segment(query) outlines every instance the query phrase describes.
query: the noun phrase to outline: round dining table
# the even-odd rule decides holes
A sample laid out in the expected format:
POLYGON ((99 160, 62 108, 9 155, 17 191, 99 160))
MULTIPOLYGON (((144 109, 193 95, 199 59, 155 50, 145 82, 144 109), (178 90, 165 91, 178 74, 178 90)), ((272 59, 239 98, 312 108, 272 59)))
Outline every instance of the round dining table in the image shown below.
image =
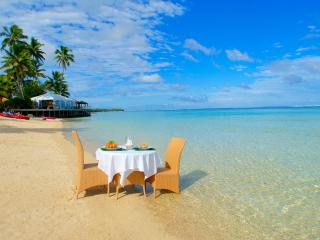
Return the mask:
POLYGON ((124 186, 126 178, 134 171, 139 171, 144 173, 145 179, 157 173, 157 169, 163 166, 162 161, 156 150, 136 150, 132 149, 128 150, 107 150, 103 148, 96 149, 96 158, 98 161, 98 168, 107 174, 109 184, 112 180, 114 175, 118 173, 121 175, 120 180, 120 185, 124 186))

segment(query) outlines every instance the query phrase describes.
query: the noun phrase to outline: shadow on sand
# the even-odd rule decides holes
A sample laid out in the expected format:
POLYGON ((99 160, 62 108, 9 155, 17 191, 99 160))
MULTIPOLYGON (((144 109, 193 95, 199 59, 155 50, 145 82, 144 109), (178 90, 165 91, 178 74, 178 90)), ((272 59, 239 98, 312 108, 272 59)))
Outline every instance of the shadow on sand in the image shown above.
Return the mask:
POLYGON ((209 174, 201 170, 194 170, 186 174, 181 176, 180 179, 180 190, 183 191, 187 190, 189 188, 198 181, 208 175, 209 174))
MULTIPOLYGON (((201 170, 194 170, 184 175, 180 176, 180 192, 183 192, 187 190, 191 187, 197 182, 208 175, 209 174, 201 170)), ((162 193, 157 195, 159 196, 163 194, 168 194, 172 193, 171 191, 163 189, 162 190, 161 188, 160 193, 162 193)), ((151 191, 153 192, 152 188, 151 191)), ((148 190, 148 185, 147 188, 148 190)))

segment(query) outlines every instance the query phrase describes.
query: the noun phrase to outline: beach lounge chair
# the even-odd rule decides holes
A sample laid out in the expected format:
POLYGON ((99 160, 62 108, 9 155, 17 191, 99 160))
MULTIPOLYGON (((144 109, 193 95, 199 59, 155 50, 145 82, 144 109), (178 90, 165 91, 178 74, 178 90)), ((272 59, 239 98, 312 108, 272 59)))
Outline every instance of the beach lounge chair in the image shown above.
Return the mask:
POLYGON ((107 175, 97 167, 97 163, 91 163, 85 164, 84 161, 84 152, 83 147, 79 138, 77 131, 72 131, 72 136, 75 142, 76 148, 77 158, 77 162, 76 185, 76 196, 78 200, 78 195, 83 191, 92 187, 98 186, 102 186, 107 187, 108 194, 109 194, 109 190, 108 179, 107 175))
POLYGON ((156 189, 164 189, 172 191, 176 193, 180 193, 179 185, 179 181, 180 161, 181 157, 186 141, 186 140, 179 138, 172 138, 169 144, 167 149, 165 159, 166 157, 165 168, 159 169, 157 173, 146 180, 147 182, 151 183, 154 191, 154 198, 156 198, 156 189))
MULTIPOLYGON (((145 176, 143 172, 138 171, 134 171, 127 177, 125 185, 129 185, 136 184, 141 185, 143 189, 143 193, 146 198, 146 191, 145 176)), ((116 187, 116 199, 118 199, 118 196, 120 188, 125 186, 121 186, 120 181, 120 174, 116 174, 113 179, 113 181, 116 187)))

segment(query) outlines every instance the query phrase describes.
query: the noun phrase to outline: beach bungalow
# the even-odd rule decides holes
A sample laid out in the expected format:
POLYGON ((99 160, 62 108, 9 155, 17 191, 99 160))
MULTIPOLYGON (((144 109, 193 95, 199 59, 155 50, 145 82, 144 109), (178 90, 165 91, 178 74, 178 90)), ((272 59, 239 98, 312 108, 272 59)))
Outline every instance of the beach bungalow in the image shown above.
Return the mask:
POLYGON ((76 109, 77 103, 78 102, 74 100, 51 92, 47 92, 47 93, 31 98, 31 99, 35 105, 35 108, 42 109, 76 109))
POLYGON ((24 115, 30 115, 38 117, 54 117, 61 118, 80 117, 91 116, 91 111, 88 107, 88 103, 83 101, 79 101, 69 98, 50 92, 45 92, 47 93, 31 98, 33 105, 33 109, 12 109, 13 111, 18 112, 24 115))
POLYGON ((79 109, 87 109, 88 107, 88 103, 84 101, 79 100, 81 101, 76 101, 76 108, 79 109))

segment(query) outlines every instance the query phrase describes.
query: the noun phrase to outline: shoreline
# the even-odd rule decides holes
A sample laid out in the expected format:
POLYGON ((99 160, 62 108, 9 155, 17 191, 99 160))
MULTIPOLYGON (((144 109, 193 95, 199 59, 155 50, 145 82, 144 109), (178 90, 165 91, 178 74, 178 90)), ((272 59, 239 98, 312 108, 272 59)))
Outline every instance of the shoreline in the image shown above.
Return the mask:
MULTIPOLYGON (((154 236, 148 239, 206 239, 211 240, 214 232, 214 239, 219 240, 225 239, 225 234, 217 231, 208 232, 207 226, 204 226, 197 221, 197 217, 194 217, 194 213, 192 213, 188 210, 189 214, 180 213, 175 203, 179 205, 181 194, 169 193, 166 197, 165 194, 167 192, 163 192, 159 199, 154 200, 152 194, 152 187, 147 184, 147 199, 140 195, 143 191, 139 187, 139 192, 132 192, 132 189, 126 189, 130 192, 121 199, 121 193, 118 201, 123 201, 126 197, 127 203, 125 204, 131 204, 133 196, 138 202, 133 204, 139 204, 139 206, 135 205, 134 207, 141 207, 145 213, 152 217, 156 224, 161 225, 162 231, 161 236, 165 233, 167 237, 154 236), (188 218, 193 215, 192 219, 188 218)), ((63 125, 69 129, 69 135, 65 130, 62 134, 65 142, 73 147, 73 141, 71 135, 71 131, 76 128, 72 128, 72 121, 66 120, 67 121, 62 121, 63 125)), ((81 141, 84 146, 85 162, 96 162, 93 148, 86 149, 87 142, 81 141)), ((111 192, 111 200, 113 197, 114 192, 111 192)), ((69 152, 72 156, 73 152, 69 152)), ((80 134, 80 141, 81 139, 81 132, 80 134)), ((128 239, 134 239, 133 237, 128 239)))
MULTIPOLYGON (((151 186, 147 185, 147 196, 142 206, 146 212, 154 217, 156 222, 164 227, 164 231, 178 239, 213 239, 217 240, 230 239, 256 239, 256 237, 263 239, 261 235, 248 226, 243 224, 238 217, 233 215, 228 212, 228 208, 223 201, 219 202, 215 201, 212 203, 214 211, 213 217, 208 224, 207 219, 208 215, 204 215, 203 208, 201 201, 197 198, 186 188, 190 187, 188 182, 193 178, 192 174, 197 173, 203 174, 200 170, 191 172, 180 172, 180 181, 181 193, 177 194, 164 191, 156 200, 153 199, 151 186)), ((94 153, 96 149, 91 142, 99 144, 90 137, 88 139, 86 133, 79 131, 80 139, 82 138, 85 151, 85 159, 90 159, 95 162, 95 157, 94 153)), ((70 131, 79 127, 78 122, 67 121, 64 122, 66 128, 70 131)), ((71 135, 64 132, 63 134, 67 142, 73 144, 71 135)), ((125 197, 130 203, 130 197, 131 193, 125 197)), ((197 190, 193 188, 196 191, 202 187, 199 185, 197 190)), ((218 191, 211 194, 220 194, 218 191)), ((164 152, 160 150, 160 154, 164 152)))
MULTIPOLYGON (((176 237, 168 233, 156 215, 156 212, 152 212, 146 206, 150 200, 141 197, 140 192, 128 194, 116 201, 112 195, 110 199, 101 187, 81 194, 79 200, 75 199, 73 192, 73 183, 75 171, 75 153, 72 143, 67 140, 63 134, 65 130, 63 121, 43 121, 35 120, 23 121, 0 118, 0 156, 2 167, 0 171, 0 177, 3 188, 0 201, 2 222, 0 226, 0 239, 35 239, 45 237, 49 239, 89 239, 177 239, 176 237)), ((85 156, 85 162, 91 162, 95 161, 91 154, 86 151, 85 156)))
MULTIPOLYGON (((181 194, 164 193, 155 201, 152 196, 145 198, 141 195, 141 188, 138 192, 128 187, 129 194, 120 193, 120 198, 116 201, 113 190, 109 199, 105 189, 97 188, 80 194, 77 201, 73 193, 76 168, 76 159, 74 146, 72 141, 68 136, 73 128, 73 124, 63 120, 46 121, 35 119, 29 121, 0 118, 0 159, 2 166, 0 170, 0 177, 3 187, 0 191, 2 197, 0 201, 0 210, 3 221, 0 225, 0 239, 39 239, 45 236, 49 239, 173 239, 258 239, 264 239, 264 236, 257 232, 250 226, 239 221, 238 217, 229 213, 223 196, 219 196, 220 201, 213 201, 211 209, 213 211, 209 221, 208 216, 201 210, 203 207, 200 200, 196 198, 187 190, 183 190, 181 194)), ((87 142, 83 140, 86 163, 96 162, 94 154, 90 149, 86 148, 87 142)), ((205 190, 199 185, 198 189, 193 188, 193 191, 205 190)), ((214 189, 213 195, 220 194, 218 189, 214 189)), ((186 180, 187 172, 180 177, 186 180)), ((153 190, 147 187, 148 196, 153 190)))

